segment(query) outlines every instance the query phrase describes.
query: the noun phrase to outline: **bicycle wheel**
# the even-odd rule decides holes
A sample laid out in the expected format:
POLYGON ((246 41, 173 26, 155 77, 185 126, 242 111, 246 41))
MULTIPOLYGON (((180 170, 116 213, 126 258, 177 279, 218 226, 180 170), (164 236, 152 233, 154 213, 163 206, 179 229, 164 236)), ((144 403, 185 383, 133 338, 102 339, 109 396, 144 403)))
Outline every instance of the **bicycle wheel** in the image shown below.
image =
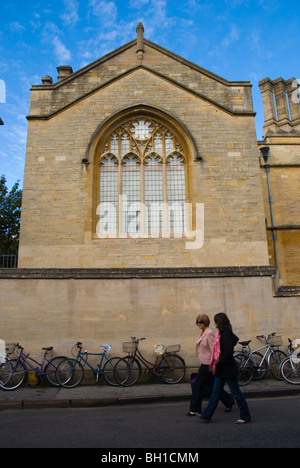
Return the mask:
POLYGON ((254 381, 258 381, 264 378, 268 370, 268 365, 265 359, 263 359, 263 355, 258 352, 253 352, 252 355, 253 375, 253 379, 254 381))
POLYGON ((119 357, 115 357, 108 360, 104 366, 103 371, 103 375, 105 380, 109 385, 113 386, 117 386, 122 385, 122 381, 126 381, 130 375, 130 371, 128 363, 123 359, 119 357), (116 372, 118 376, 118 381, 116 378, 116 372), (117 365, 117 370, 115 369, 117 365))
POLYGON ((16 359, 12 359, 14 360, 9 360, 1 365, 0 370, 0 387, 5 390, 13 390, 21 386, 24 381, 27 374, 27 370, 24 364, 16 359))
POLYGON ((60 384, 57 380, 56 375, 56 371, 60 363, 68 359, 67 357, 59 356, 58 356, 54 358, 45 366, 44 372, 49 383, 54 386, 58 387, 61 385, 60 384))
POLYGON ((84 375, 84 371, 83 367, 81 363, 75 360, 69 359, 65 359, 67 360, 63 361, 58 365, 56 373, 56 378, 59 384, 60 385, 65 388, 73 388, 79 385, 83 379, 84 375))
POLYGON ((139 379, 141 375, 142 371, 141 366, 138 360, 129 356, 128 356, 123 359, 128 363, 128 366, 129 374, 125 380, 124 375, 122 368, 123 364, 118 362, 115 368, 115 378, 117 382, 121 385, 125 387, 133 386, 139 379), (119 365, 121 366, 121 370, 119 369, 119 365))
POLYGON ((186 369, 184 360, 179 356, 175 354, 173 355, 165 355, 162 359, 159 365, 158 371, 161 378, 165 383, 170 384, 176 384, 180 382, 184 378, 186 369))
POLYGON ((279 350, 273 350, 271 354, 269 356, 269 366, 271 373, 276 380, 282 381, 283 377, 281 373, 281 363, 285 360, 287 356, 286 355, 283 351, 279 350))
POLYGON ((281 367, 281 373, 283 378, 289 383, 295 385, 299 385, 300 383, 300 363, 294 362, 293 361, 291 357, 288 357, 282 362, 281 367))
POLYGON ((238 382, 240 386, 245 386, 249 384, 252 380, 254 371, 253 370, 250 366, 248 356, 242 353, 237 353, 233 356, 237 364, 238 368, 238 382))

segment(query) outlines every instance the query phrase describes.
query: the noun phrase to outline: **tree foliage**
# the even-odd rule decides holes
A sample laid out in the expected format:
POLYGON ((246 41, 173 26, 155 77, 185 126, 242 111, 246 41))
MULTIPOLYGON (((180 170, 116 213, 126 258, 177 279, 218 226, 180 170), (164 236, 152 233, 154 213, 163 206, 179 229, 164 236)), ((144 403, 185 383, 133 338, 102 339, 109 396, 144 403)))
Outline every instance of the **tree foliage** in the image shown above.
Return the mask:
POLYGON ((0 254, 17 254, 19 242, 20 222, 21 213, 22 191, 19 187, 19 182, 15 183, 10 192, 9 191, 6 185, 6 179, 4 175, 0 176, 0 254))

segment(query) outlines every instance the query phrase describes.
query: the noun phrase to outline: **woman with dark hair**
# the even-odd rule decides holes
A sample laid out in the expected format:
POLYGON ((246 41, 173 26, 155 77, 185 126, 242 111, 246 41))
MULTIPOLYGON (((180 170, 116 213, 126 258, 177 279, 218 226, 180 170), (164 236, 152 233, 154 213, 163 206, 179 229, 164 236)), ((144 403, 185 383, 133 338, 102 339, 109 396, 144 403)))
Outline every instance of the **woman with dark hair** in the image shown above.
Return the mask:
POLYGON ((238 424, 242 424, 249 423, 251 420, 250 412, 245 398, 239 387, 238 380, 238 367, 233 356, 234 348, 238 341, 238 337, 233 333, 231 324, 226 314, 224 313, 219 313, 214 317, 215 325, 218 330, 217 334, 215 335, 211 365, 215 376, 213 392, 207 407, 201 415, 201 420, 208 423, 211 419, 217 407, 221 393, 226 383, 227 383, 233 396, 235 399, 240 410, 240 419, 235 422, 238 424))
MULTIPOLYGON (((190 409, 187 414, 187 416, 195 416, 201 413, 202 409, 202 402, 203 396, 211 396, 214 384, 214 378, 209 366, 212 356, 213 346, 215 334, 209 327, 210 323, 210 320, 208 316, 204 314, 199 314, 196 320, 196 324, 201 332, 201 333, 196 342, 196 354, 201 364, 193 387, 192 396, 190 404, 190 409), (208 394, 204 395, 206 391, 208 394)), ((224 390, 220 393, 220 401, 224 404, 226 413, 230 412, 234 403, 233 397, 224 390)))

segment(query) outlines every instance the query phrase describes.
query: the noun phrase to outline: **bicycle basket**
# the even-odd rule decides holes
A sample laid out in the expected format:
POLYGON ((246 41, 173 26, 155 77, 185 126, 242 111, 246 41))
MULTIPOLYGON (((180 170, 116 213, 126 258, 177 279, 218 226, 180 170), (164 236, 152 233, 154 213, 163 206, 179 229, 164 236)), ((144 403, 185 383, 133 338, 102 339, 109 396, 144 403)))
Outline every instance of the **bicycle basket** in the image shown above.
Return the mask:
POLYGON ((292 343, 292 349, 295 351, 300 348, 300 339, 295 339, 292 343))
POLYGON ((270 337, 268 341, 268 343, 272 346, 282 346, 283 344, 283 340, 282 336, 278 336, 277 335, 270 337))
POLYGON ((131 341, 132 342, 123 342, 122 345, 123 352, 127 353, 131 353, 135 352, 138 346, 137 344, 131 341))
POLYGON ((166 350, 166 346, 164 345, 155 345, 154 348, 155 353, 160 356, 164 354, 166 350))
POLYGON ((180 343, 175 345, 170 345, 166 347, 166 353, 175 353, 180 351, 181 347, 180 343))

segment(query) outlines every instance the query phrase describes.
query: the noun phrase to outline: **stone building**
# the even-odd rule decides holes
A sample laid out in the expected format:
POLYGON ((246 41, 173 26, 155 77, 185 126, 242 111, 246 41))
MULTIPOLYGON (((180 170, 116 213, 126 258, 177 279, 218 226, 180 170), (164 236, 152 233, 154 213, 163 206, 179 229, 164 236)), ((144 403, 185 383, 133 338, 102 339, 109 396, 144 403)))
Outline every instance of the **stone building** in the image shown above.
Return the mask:
POLYGON ((194 365, 195 317, 200 311, 211 316, 220 311, 227 312, 241 339, 253 339, 256 335, 276 331, 288 337, 299 331, 300 240, 299 171, 300 151, 299 104, 292 101, 292 80, 264 80, 260 83, 266 119, 264 140, 257 142, 250 81, 228 81, 145 39, 143 25, 139 23, 136 39, 76 72, 69 66, 59 66, 57 83, 46 75, 31 91, 19 258, 19 270, 0 271, 2 313, 5 317, 3 332, 5 341, 23 340, 37 347, 47 340, 66 353, 74 341, 83 341, 92 348, 101 342, 110 342, 118 352, 121 344, 132 336, 147 336, 149 351, 153 344, 179 342, 190 366, 194 365), (270 205, 269 187, 274 199, 270 205))

